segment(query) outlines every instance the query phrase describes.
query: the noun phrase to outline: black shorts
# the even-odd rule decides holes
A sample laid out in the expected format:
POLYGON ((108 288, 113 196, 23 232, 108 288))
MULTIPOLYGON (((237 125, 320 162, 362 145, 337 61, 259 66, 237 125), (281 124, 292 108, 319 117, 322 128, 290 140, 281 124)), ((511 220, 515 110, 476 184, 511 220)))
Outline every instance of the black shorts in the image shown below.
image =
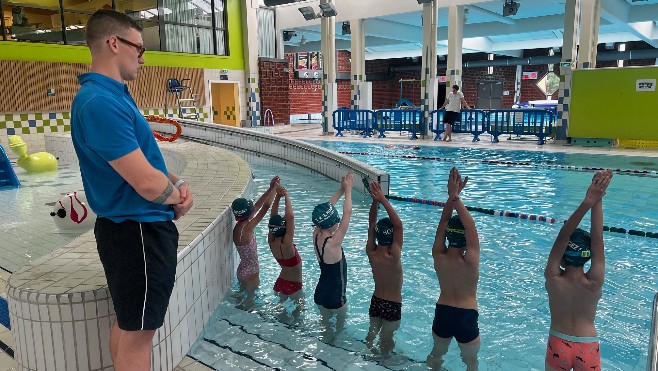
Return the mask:
POLYGON ((379 298, 373 295, 371 299, 371 303, 369 309, 369 317, 377 317, 390 322, 401 321, 401 310, 402 304, 398 302, 395 302, 379 298))
POLYGON ((436 304, 435 315, 432 327, 434 334, 442 338, 447 338, 454 337, 460 344, 468 343, 474 340, 479 336, 478 319, 479 315, 477 311, 472 309, 459 308, 441 304, 436 304))
POLYGON ((460 112, 446 111, 445 112, 443 118, 443 123, 453 125, 455 122, 460 121, 460 112))
POLYGON ((158 222, 138 222, 130 220, 118 223, 106 218, 97 218, 94 231, 99 255, 104 268, 109 289, 113 302, 119 328, 126 331, 155 330, 162 326, 174 284, 176 272, 178 240, 178 230, 172 221, 158 222))

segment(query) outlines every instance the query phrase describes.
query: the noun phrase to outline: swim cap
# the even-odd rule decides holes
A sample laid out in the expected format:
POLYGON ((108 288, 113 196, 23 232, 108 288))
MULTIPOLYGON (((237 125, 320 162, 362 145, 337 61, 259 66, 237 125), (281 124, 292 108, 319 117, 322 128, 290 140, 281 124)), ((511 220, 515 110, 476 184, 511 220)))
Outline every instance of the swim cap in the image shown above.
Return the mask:
POLYGON ((464 248, 466 245, 465 233, 465 229, 458 215, 453 215, 449 221, 446 230, 446 236, 449 242, 448 247, 451 248, 464 248))
POLYGON ((271 234, 275 237, 283 237, 286 232, 286 221, 282 216, 278 215, 272 215, 269 220, 268 227, 271 234))
POLYGON ((566 265, 581 267, 591 258, 591 234, 580 228, 577 228, 570 237, 570 241, 568 242, 566 250, 563 256, 566 265))
POLYGON ((236 198, 232 203, 231 208, 236 220, 239 221, 243 221, 247 220, 253 211, 254 207, 253 201, 242 198, 236 198))
POLYGON ((391 245, 393 241, 393 237, 394 229, 391 221, 388 217, 380 220, 376 223, 375 230, 375 234, 378 245, 386 246, 391 245))
POLYGON ((325 202, 317 205, 314 209, 312 213, 312 220, 313 224, 323 229, 327 229, 331 227, 340 222, 340 217, 337 211, 333 205, 329 202, 325 202))

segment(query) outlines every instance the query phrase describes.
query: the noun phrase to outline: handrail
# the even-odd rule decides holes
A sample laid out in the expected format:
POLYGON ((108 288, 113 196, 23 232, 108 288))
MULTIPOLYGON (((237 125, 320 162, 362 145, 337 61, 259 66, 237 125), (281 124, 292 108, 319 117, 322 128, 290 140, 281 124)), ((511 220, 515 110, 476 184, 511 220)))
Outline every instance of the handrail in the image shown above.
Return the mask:
POLYGON ((275 126, 275 119, 273 113, 274 112, 270 109, 266 109, 264 114, 264 118, 263 122, 264 126, 275 126), (269 124, 271 121, 271 125, 269 124))
POLYGON ((653 305, 651 327, 650 332, 649 347, 647 363, 647 371, 654 371, 658 369, 658 343, 656 329, 658 317, 658 293, 654 296, 653 305))

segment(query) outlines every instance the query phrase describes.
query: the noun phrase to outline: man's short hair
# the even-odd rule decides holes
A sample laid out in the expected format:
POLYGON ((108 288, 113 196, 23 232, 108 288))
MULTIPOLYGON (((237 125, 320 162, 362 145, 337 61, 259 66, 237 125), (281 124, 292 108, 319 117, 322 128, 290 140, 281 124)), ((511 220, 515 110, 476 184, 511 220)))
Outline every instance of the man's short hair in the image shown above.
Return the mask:
POLYGON ((453 89, 458 91, 460 89, 459 85, 453 85, 452 88, 453 89))
POLYGON ((86 43, 90 48, 99 41, 103 40, 114 35, 123 35, 128 29, 133 28, 140 32, 144 29, 134 20, 125 14, 109 9, 99 9, 92 14, 87 23, 85 33, 86 43))

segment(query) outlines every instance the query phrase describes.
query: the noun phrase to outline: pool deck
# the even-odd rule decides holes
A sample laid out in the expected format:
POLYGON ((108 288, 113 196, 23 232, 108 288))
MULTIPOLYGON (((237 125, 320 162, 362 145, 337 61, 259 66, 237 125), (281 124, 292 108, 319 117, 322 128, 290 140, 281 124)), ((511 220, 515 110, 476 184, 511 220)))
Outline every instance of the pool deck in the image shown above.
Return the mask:
MULTIPOLYGON (((522 140, 507 140, 504 136, 499 143, 491 143, 489 134, 481 135, 481 142, 472 142, 471 134, 453 134, 453 141, 448 143, 431 139, 410 140, 407 136, 396 133, 389 133, 387 137, 379 139, 375 137, 365 138, 347 133, 342 137, 335 137, 333 133, 323 134, 319 124, 293 124, 272 127, 274 134, 284 136, 291 139, 353 142, 373 144, 383 144, 395 146, 413 146, 417 145, 426 146, 474 148, 496 150, 521 150, 543 152, 578 153, 597 155, 641 156, 646 157, 658 158, 658 148, 639 148, 635 149, 616 147, 594 147, 574 146, 555 142, 550 139, 546 145, 538 145, 532 137, 527 137, 522 140)), ((17 370, 17 365, 11 354, 11 349, 14 349, 14 342, 11 332, 0 325, 0 371, 17 370), (10 349, 10 355, 5 352, 10 349)), ((212 369, 187 357, 174 369, 178 371, 203 371, 212 369)), ((7 297, 6 287, 9 276, 8 272, 0 269, 0 295, 7 297)))

